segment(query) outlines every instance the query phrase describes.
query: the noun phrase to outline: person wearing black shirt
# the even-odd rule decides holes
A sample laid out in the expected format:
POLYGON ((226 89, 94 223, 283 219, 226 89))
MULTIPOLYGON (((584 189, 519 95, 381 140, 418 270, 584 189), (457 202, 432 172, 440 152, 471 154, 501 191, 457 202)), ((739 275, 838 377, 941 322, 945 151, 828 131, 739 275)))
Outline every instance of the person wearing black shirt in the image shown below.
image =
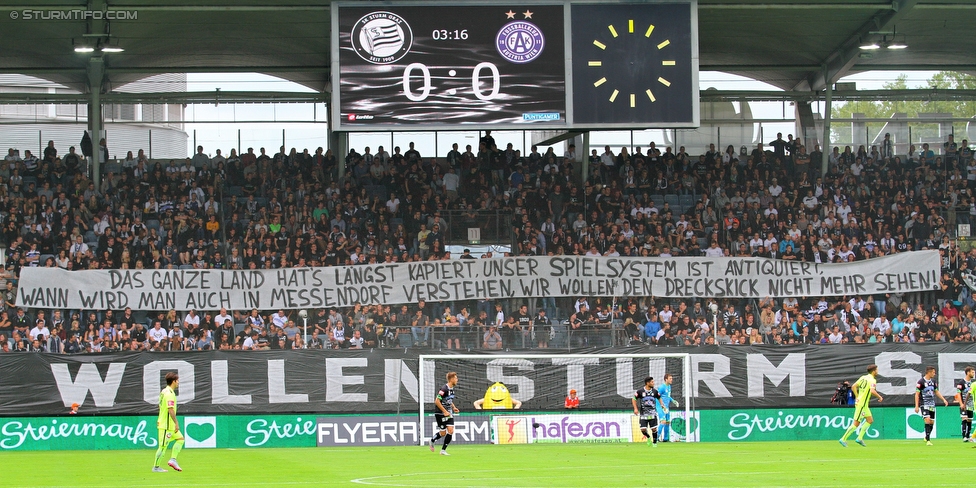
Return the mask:
POLYGON ((444 440, 440 455, 449 455, 446 450, 452 439, 454 431, 454 414, 460 412, 455 403, 455 388, 458 382, 458 377, 456 372, 450 372, 446 374, 447 383, 437 392, 434 403, 436 408, 434 416, 437 424, 438 430, 428 443, 431 452, 435 451, 435 442, 444 436, 444 440))
POLYGON ((639 417, 640 429, 642 433, 649 443, 655 447, 658 440, 657 426, 658 422, 657 413, 657 407, 661 399, 661 395, 654 387, 654 381, 653 377, 647 377, 644 381, 644 388, 637 390, 632 400, 634 414, 639 417))
POLYGON ((533 329, 535 333, 537 344, 539 348, 548 348, 548 344, 552 328, 552 321, 547 317, 545 309, 539 309, 535 318, 532 323, 533 329))
POLYGON ((532 318, 528 313, 528 309, 527 305, 521 305, 518 311, 515 315, 515 320, 522 335, 522 347, 530 347, 532 318))

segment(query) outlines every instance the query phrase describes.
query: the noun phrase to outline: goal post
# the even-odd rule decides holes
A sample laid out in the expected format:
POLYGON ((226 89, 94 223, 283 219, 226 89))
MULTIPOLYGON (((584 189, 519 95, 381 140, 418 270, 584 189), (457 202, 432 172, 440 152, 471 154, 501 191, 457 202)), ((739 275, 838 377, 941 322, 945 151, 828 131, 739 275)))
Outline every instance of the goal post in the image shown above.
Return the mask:
MULTIPOLYGON (((536 419, 551 419, 557 415, 580 415, 590 420, 619 421, 626 415, 628 426, 633 412, 631 400, 636 390, 642 387, 644 378, 651 375, 659 388, 666 374, 672 374, 671 395, 681 406, 670 411, 675 433, 684 441, 694 441, 692 421, 687 421, 695 415, 692 392, 690 355, 686 353, 660 353, 656 354, 464 354, 420 355, 418 368, 419 398, 419 432, 422 445, 432 433, 435 393, 446 381, 446 372, 457 372, 459 381, 455 390, 455 404, 461 412, 461 417, 477 413, 491 418, 526 413, 536 419), (579 409, 572 412, 564 408, 564 400, 571 389, 576 391, 580 401, 579 409)), ((533 437, 538 442, 553 442, 542 421, 535 422, 526 417, 526 423, 536 430, 531 435, 526 431, 523 435, 533 437)), ((584 436, 577 440, 585 442, 600 442, 584 436)))

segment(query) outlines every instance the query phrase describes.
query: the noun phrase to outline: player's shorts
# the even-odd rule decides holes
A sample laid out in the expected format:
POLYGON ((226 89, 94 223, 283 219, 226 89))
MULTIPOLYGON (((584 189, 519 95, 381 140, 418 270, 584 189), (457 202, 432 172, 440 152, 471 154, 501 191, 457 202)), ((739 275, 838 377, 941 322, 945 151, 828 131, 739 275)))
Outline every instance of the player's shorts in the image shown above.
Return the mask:
POLYGON ((869 417, 873 417, 869 405, 865 405, 863 406, 856 406, 853 417, 855 421, 859 422, 869 417))
POLYGON ((454 416, 446 416, 439 413, 434 414, 434 415, 438 430, 446 430, 448 426, 454 426, 454 416))
POLYGON ((921 416, 924 418, 930 419, 934 421, 936 418, 936 412, 934 406, 931 409, 923 406, 920 410, 921 416))
POLYGON ((164 446, 171 442, 185 439, 182 432, 177 432, 173 430, 158 429, 158 434, 159 446, 164 446))
POLYGON ((639 420, 640 428, 653 428, 658 425, 658 421, 657 417, 650 417, 642 416, 639 420))
POLYGON ((657 412, 657 416, 660 421, 662 423, 670 421, 671 417, 670 415, 670 411, 667 411, 669 412, 665 414, 663 410, 658 410, 657 412))
POLYGON ((970 409, 968 410, 960 410, 960 416, 962 420, 972 420, 974 416, 974 410, 970 409))

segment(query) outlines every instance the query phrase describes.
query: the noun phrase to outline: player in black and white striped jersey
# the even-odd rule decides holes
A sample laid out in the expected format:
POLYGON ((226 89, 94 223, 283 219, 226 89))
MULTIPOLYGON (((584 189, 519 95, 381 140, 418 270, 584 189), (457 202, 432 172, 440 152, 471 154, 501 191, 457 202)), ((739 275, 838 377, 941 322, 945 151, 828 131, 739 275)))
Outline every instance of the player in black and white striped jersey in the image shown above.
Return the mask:
POLYGON ((458 381, 458 377, 456 372, 449 372, 446 376, 447 383, 439 390, 435 399, 434 403, 437 410, 434 415, 437 424, 438 432, 430 439, 428 444, 432 453, 435 449, 434 445, 442 436, 444 440, 440 454, 443 455, 448 455, 447 448, 453 438, 454 426, 454 419, 453 414, 460 412, 454 402, 455 398, 455 394, 454 389, 458 381))
POLYGON ((956 387, 955 402, 960 406, 961 429, 964 442, 969 442, 972 434, 972 423, 974 411, 974 399, 971 393, 973 380, 976 375, 976 370, 972 366, 965 368, 964 377, 956 382, 956 387))

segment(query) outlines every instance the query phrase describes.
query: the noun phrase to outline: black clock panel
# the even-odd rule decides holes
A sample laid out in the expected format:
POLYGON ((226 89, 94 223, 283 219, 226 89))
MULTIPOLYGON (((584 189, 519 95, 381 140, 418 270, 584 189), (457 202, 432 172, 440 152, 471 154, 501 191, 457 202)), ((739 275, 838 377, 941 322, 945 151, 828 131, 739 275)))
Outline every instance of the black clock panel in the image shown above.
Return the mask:
POLYGON ((697 86, 693 86, 691 3, 676 4, 572 5, 573 99, 574 125, 580 126, 609 124, 688 125, 693 122, 693 105, 696 101, 697 86))
POLYGON ((339 79, 336 87, 338 91, 339 127, 355 130, 383 126, 508 125, 559 127, 566 125, 564 5, 535 5, 499 4, 495 6, 453 5, 446 2, 437 6, 391 5, 377 2, 375 7, 338 6, 339 79))

